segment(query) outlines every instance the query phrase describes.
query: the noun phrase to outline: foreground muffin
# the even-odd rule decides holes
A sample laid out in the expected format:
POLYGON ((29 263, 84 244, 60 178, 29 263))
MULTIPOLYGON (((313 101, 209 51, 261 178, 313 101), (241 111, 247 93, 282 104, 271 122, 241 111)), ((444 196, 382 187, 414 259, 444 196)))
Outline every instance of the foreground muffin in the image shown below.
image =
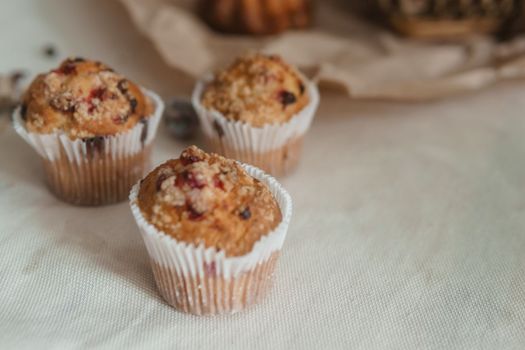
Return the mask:
POLYGON ((291 199, 285 190, 272 178, 255 168, 243 165, 215 154, 208 154, 193 146, 183 151, 179 159, 170 160, 156 168, 132 190, 130 197, 132 211, 143 236, 149 253, 156 282, 161 294, 169 304, 182 311, 197 314, 214 314, 235 312, 255 303, 265 295, 271 285, 273 272, 287 229, 291 214, 291 199))
POLYGON ((205 20, 214 28, 224 32, 255 35, 274 34, 279 33, 288 29, 297 29, 304 28, 310 25, 312 16, 311 5, 311 0, 253 0, 249 1, 241 0, 200 0, 200 10, 205 20))
POLYGON ((205 79, 197 85, 193 95, 193 104, 199 116, 204 133, 214 149, 225 156, 255 165, 275 175, 284 175, 290 172, 297 166, 301 153, 303 137, 311 123, 319 102, 319 95, 315 84, 308 81, 294 68, 275 55, 248 54, 239 58, 228 68, 219 72, 211 79, 205 79))
POLYGON ((99 205, 117 202, 125 199, 134 183, 142 177, 148 165, 151 146, 163 108, 162 103, 158 97, 152 93, 141 89, 135 84, 102 63, 80 58, 66 59, 58 68, 36 77, 24 95, 19 109, 15 111, 14 124, 16 131, 42 156, 50 189, 60 198, 70 203, 82 205, 99 205))

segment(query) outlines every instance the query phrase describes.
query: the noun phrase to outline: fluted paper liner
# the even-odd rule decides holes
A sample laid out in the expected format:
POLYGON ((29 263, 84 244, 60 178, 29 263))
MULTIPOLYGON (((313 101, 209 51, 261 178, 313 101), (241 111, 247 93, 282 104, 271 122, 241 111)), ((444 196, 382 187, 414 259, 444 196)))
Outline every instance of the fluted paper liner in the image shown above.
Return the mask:
POLYGON ((207 248, 202 245, 196 245, 179 241, 157 229, 145 219, 137 203, 137 198, 141 183, 135 185, 130 194, 130 202, 131 210, 139 228, 149 254, 155 278, 160 293, 169 304, 182 311, 195 314, 213 314, 234 313, 259 301, 271 287, 274 268, 286 235, 292 212, 292 201, 290 196, 275 179, 257 168, 243 164, 244 169, 252 176, 267 184, 278 204, 282 214, 282 221, 278 226, 255 243, 252 250, 243 256, 227 257, 224 252, 212 247, 207 248))
POLYGON ((164 105, 159 96, 149 90, 142 90, 153 101, 155 108, 153 115, 147 117, 147 123, 140 122, 130 130, 114 135, 85 140, 81 139, 71 140, 68 135, 62 132, 57 132, 49 134, 40 134, 27 131, 24 123, 20 114, 20 107, 15 110, 13 116, 13 122, 16 132, 28 143, 33 147, 43 160, 49 187, 58 197, 70 203, 82 205, 99 205, 112 203, 125 200, 129 193, 130 188, 143 176, 148 167, 152 141, 155 137, 163 111, 164 105))
POLYGON ((268 124, 262 127, 254 127, 245 122, 228 120, 218 111, 208 109, 202 105, 201 98, 206 84, 212 80, 213 76, 209 75, 197 83, 192 95, 192 103, 199 117, 200 124, 207 139, 215 151, 229 158, 233 158, 259 167, 275 176, 286 175, 296 167, 301 155, 303 137, 309 128, 319 104, 320 97, 317 85, 303 77, 303 81, 309 97, 309 104, 288 121, 280 124, 268 124))

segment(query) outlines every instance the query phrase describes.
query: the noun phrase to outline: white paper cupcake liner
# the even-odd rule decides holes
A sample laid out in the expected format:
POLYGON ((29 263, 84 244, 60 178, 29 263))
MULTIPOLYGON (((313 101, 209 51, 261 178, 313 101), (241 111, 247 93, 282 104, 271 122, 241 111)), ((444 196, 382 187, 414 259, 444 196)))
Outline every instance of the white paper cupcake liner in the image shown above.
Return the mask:
POLYGON ((214 143, 221 143, 223 152, 230 153, 225 155, 231 157, 241 157, 243 162, 255 162, 254 165, 261 166, 268 170, 264 163, 258 164, 259 155, 270 153, 285 146, 290 142, 301 138, 309 129, 319 104, 320 96, 316 84, 302 77, 310 100, 307 106, 285 123, 279 124, 269 124, 262 127, 254 127, 244 122, 227 120, 219 111, 207 109, 201 102, 203 92, 207 84, 213 80, 213 76, 209 75, 197 83, 192 95, 192 103, 199 117, 201 127, 206 137, 214 143))
POLYGON ((130 194, 130 207, 143 238, 152 263, 157 284, 161 293, 170 304, 184 311, 196 314, 212 314, 236 312, 256 302, 260 296, 258 295, 266 281, 271 279, 274 261, 268 266, 264 264, 271 260, 275 260, 284 243, 292 213, 292 201, 290 195, 276 180, 259 169, 248 165, 243 165, 244 169, 252 176, 267 184, 278 204, 282 214, 282 221, 273 231, 262 237, 248 254, 236 257, 227 257, 224 252, 211 247, 206 249, 202 244, 198 246, 180 241, 158 230, 145 219, 137 203, 137 198, 141 183, 135 185, 130 194))
POLYGON ((150 91, 143 89, 144 94, 153 101, 155 108, 153 114, 145 119, 148 122, 140 122, 130 130, 110 136, 71 140, 68 135, 62 132, 57 132, 49 134, 40 134, 27 131, 20 112, 20 107, 15 110, 13 116, 13 123, 15 131, 43 158, 49 186, 57 196, 73 204, 90 205, 107 204, 125 199, 132 185, 142 176, 149 158, 150 145, 155 137, 164 108, 163 102, 158 95, 150 91))

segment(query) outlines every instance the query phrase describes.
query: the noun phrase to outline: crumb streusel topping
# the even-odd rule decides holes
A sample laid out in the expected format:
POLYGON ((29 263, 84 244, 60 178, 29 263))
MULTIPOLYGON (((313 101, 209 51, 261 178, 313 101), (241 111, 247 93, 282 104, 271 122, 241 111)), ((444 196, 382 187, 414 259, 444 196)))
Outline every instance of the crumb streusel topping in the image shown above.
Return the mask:
POLYGON ((276 227, 282 220, 280 209, 275 199, 266 185, 246 173, 239 163, 222 157, 216 154, 208 154, 194 146, 192 146, 183 151, 179 159, 171 160, 159 166, 142 181, 138 196, 138 205, 146 219, 158 229, 178 240, 198 245, 202 243, 207 247, 214 247, 224 251, 229 256, 238 256, 248 253, 257 241, 276 227))
POLYGON ((67 133, 73 139, 112 135, 130 129, 138 122, 150 115, 152 108, 151 104, 141 91, 138 86, 102 63, 78 58, 66 59, 58 68, 47 73, 37 76, 23 97, 21 112, 27 128, 30 132, 45 133, 60 131, 67 133))
POLYGON ((206 87, 202 97, 202 103, 207 108, 216 110, 230 120, 242 121, 256 127, 261 127, 267 124, 282 123, 286 122, 307 105, 309 101, 304 82, 298 72, 291 66, 285 63, 278 55, 248 54, 239 58, 227 69, 217 73, 213 81, 206 87))

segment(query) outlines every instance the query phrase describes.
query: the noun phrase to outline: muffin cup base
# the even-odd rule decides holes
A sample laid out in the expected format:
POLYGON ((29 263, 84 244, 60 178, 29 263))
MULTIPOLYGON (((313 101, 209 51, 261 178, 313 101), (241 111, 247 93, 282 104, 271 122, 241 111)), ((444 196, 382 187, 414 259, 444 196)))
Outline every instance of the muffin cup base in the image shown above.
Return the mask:
POLYGON ((115 158, 110 154, 96 154, 80 163, 71 162, 65 153, 61 152, 61 157, 53 161, 44 158, 43 163, 48 186, 55 196, 71 204, 86 206, 96 206, 116 203, 125 200, 129 194, 129 190, 144 174, 148 170, 150 162, 151 145, 147 145, 141 152, 131 155, 125 155, 115 158))
POLYGON ((257 303, 267 295, 273 284, 274 273, 280 252, 276 250, 266 261, 259 264, 254 268, 239 275, 228 279, 216 275, 214 269, 209 267, 205 270, 203 278, 196 276, 185 276, 170 268, 162 266, 151 258, 151 263, 156 283, 160 293, 168 304, 181 311, 197 315, 208 315, 229 314, 237 312, 257 303))
POLYGON ((213 151, 226 157, 238 160, 244 163, 253 165, 275 176, 280 177, 291 174, 297 167, 301 158, 304 136, 302 135, 291 139, 281 147, 264 152, 260 152, 247 150, 239 150, 232 147, 220 139, 214 138, 207 138, 208 145, 213 151))

